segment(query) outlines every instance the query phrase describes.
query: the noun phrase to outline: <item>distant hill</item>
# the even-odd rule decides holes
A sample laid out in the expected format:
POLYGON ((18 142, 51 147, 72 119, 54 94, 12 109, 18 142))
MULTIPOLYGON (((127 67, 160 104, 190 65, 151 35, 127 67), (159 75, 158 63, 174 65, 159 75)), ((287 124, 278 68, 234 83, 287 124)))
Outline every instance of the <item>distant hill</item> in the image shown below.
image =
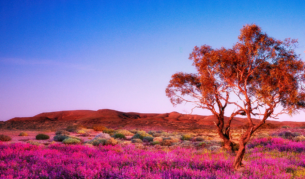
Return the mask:
MULTIPOLYGON (((4 122, 0 122, 0 129, 26 129, 31 130, 54 129, 58 129, 73 125, 82 125, 88 127, 92 126, 96 124, 101 124, 110 128, 122 128, 133 129, 137 128, 141 129, 164 130, 181 130, 204 129, 214 129, 216 120, 215 116, 206 116, 182 114, 177 112, 165 113, 161 114, 155 113, 122 112, 109 109, 102 109, 97 111, 87 110, 83 110, 63 111, 42 113, 32 117, 17 117, 4 122)), ((286 125, 295 126, 305 126, 305 122, 287 122, 267 121, 266 128, 275 128, 286 125)), ((247 121, 243 118, 236 117, 232 122, 232 128, 238 128, 245 127, 247 121)), ((255 124, 260 120, 254 119, 255 124)))

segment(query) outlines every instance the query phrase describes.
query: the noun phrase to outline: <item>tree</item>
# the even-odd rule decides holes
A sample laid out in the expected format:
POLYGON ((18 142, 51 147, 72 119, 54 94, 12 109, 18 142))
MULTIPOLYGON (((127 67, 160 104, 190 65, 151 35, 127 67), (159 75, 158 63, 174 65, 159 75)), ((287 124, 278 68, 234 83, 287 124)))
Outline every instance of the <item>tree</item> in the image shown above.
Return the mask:
POLYGON ((194 108, 200 108, 209 110, 217 119, 216 127, 219 135, 224 140, 224 148, 232 151, 232 142, 230 136, 230 128, 231 122, 235 116, 240 115, 246 116, 248 127, 247 131, 240 136, 239 143, 239 148, 236 154, 233 168, 237 169, 241 167, 246 145, 249 141, 253 133, 263 125, 268 118, 275 118, 281 114, 287 114, 292 115, 305 108, 305 93, 304 89, 305 79, 305 64, 295 52, 297 40, 285 39, 284 41, 276 40, 261 32, 261 28, 254 24, 252 25, 245 25, 242 29, 237 43, 230 49, 223 48, 217 49, 212 49, 209 45, 204 45, 200 47, 195 47, 189 58, 193 63, 198 73, 196 74, 189 74, 180 72, 173 75, 166 90, 166 94, 174 106, 183 102, 190 102, 195 104, 194 108), (226 125, 224 122, 224 112, 228 105, 236 106, 236 110, 232 112, 226 125), (252 118, 253 116, 261 118, 259 123, 254 124, 252 118))

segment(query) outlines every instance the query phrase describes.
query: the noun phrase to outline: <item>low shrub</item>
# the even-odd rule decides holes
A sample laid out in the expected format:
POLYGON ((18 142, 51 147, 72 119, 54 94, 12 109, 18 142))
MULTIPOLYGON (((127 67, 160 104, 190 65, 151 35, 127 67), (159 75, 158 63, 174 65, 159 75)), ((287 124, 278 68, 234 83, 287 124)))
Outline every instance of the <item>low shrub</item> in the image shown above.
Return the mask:
POLYGON ((87 143, 91 144, 95 146, 104 145, 105 145, 106 139, 102 138, 96 138, 91 141, 87 143))
POLYGON ((297 136, 293 138, 294 141, 301 142, 305 141, 305 137, 302 135, 298 136, 297 136))
POLYGON ((137 138, 133 139, 130 141, 133 143, 143 143, 143 141, 141 139, 137 138))
POLYGON ((200 137, 196 137, 196 141, 204 141, 204 137, 198 136, 200 137))
POLYGON ((124 129, 121 129, 119 130, 114 133, 119 134, 123 134, 125 136, 133 136, 134 134, 133 133, 129 131, 124 129))
POLYGON ((81 129, 83 128, 83 126, 77 125, 71 125, 73 126, 68 126, 66 129, 66 131, 71 132, 76 132, 81 129))
POLYGON ((66 135, 57 135, 53 137, 53 140, 56 141, 62 142, 64 140, 70 137, 66 135))
POLYGON ((111 139, 107 139, 105 142, 105 145, 114 145, 118 144, 118 141, 113 138, 109 138, 111 139))
POLYGON ((190 140, 192 137, 192 135, 188 134, 184 134, 183 136, 182 134, 181 140, 190 140))
POLYGON ((80 130, 79 130, 75 133, 80 134, 86 134, 88 132, 86 130, 82 129, 80 130))
POLYGON ((36 140, 46 140, 50 138, 48 135, 44 134, 39 134, 37 135, 36 136, 36 140))
POLYGON ((12 140, 10 136, 4 135, 1 134, 0 137, 0 141, 11 141, 12 140))
POLYGON ((145 142, 152 142, 154 138, 152 137, 144 137, 143 140, 145 142))
POLYGON ((107 133, 111 135, 114 135, 112 134, 116 131, 113 129, 105 129, 104 128, 103 133, 107 133))
POLYGON ((163 138, 159 137, 155 137, 153 140, 153 142, 159 142, 159 143, 163 141, 163 138))
POLYGON ((144 137, 154 137, 144 131, 138 131, 137 134, 136 134, 131 138, 134 139, 139 139, 143 140, 144 137))
POLYGON ((130 133, 136 134, 138 130, 134 129, 128 131, 132 132, 130 133))
POLYGON ((125 139, 126 139, 125 135, 120 133, 116 133, 114 136, 114 138, 125 139))
POLYGON ((39 142, 30 140, 26 142, 29 143, 29 144, 39 146, 41 144, 39 142))
POLYGON ((21 136, 28 136, 28 133, 24 132, 22 132, 18 135, 21 136))
POLYGON ((69 137, 65 139, 62 141, 64 144, 79 144, 82 142, 80 140, 76 138, 69 137))
POLYGON ((59 130, 58 132, 57 130, 55 134, 58 135, 69 135, 70 133, 68 131, 64 130, 59 130))
POLYGON ((112 137, 108 134, 106 133, 101 132, 103 133, 100 133, 94 137, 97 138, 101 138, 108 139, 112 137))
POLYGON ((100 125, 93 125, 92 129, 93 127, 93 130, 98 131, 103 131, 108 128, 104 127, 106 126, 100 125))
POLYGON ((158 141, 154 141, 150 143, 153 145, 160 145, 160 142, 158 141))

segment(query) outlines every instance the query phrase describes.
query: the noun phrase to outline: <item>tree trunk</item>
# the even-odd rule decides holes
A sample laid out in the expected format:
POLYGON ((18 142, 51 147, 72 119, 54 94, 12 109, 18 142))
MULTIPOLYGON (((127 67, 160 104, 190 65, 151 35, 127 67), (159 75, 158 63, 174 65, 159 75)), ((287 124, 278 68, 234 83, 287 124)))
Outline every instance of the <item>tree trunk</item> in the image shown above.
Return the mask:
POLYGON ((233 152, 233 143, 228 139, 224 139, 224 144, 223 148, 230 152, 233 152))
POLYGON ((239 150, 238 151, 235 158, 233 165, 234 169, 236 170, 243 166, 242 162, 245 152, 245 144, 242 142, 240 142, 239 150))

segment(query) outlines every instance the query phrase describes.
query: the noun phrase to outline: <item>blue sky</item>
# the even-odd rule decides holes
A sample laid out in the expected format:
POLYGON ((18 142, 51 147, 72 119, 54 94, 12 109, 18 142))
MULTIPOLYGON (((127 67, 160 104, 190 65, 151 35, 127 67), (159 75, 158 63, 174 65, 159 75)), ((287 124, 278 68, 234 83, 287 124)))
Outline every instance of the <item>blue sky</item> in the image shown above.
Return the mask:
MULTIPOLYGON (((207 44, 215 48, 225 47, 229 48, 235 43, 243 25, 255 23, 261 27, 264 32, 277 39, 283 40, 288 37, 299 39, 299 46, 297 51, 305 60, 305 1, 300 0, 290 1, 195 1, 90 1, 37 1, 33 0, 21 1, 0 0, 0 120, 7 120, 14 117, 32 116, 42 112, 66 110, 87 109, 94 110, 108 108, 128 112, 162 113, 176 111, 183 113, 190 112, 190 105, 182 105, 173 107, 165 94, 165 89, 173 73, 181 71, 186 72, 195 72, 188 57, 194 47, 207 44)), ((304 112, 291 118, 283 115, 279 120, 303 120, 304 112)), ((210 112, 197 109, 193 112, 209 116, 210 112)))

